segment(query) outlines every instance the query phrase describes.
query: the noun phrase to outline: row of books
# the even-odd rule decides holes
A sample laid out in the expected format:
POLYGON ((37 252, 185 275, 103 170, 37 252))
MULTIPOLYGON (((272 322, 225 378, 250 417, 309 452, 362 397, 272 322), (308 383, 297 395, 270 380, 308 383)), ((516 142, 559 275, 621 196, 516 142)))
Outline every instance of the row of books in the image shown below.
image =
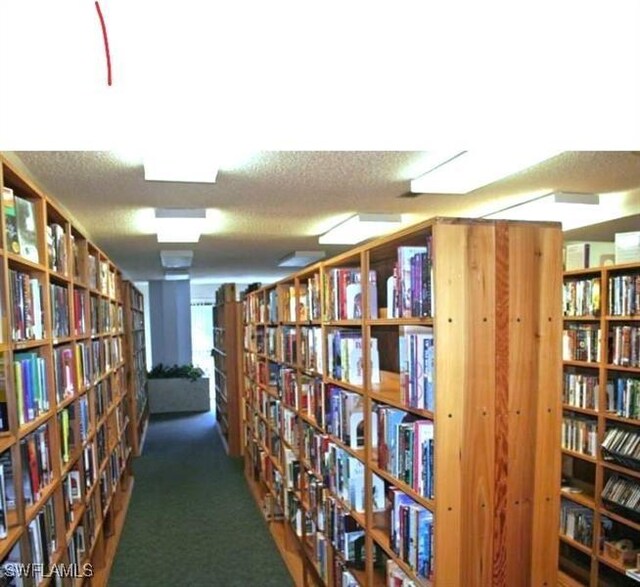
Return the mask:
POLYGON ((607 387, 608 411, 616 413, 619 416, 632 419, 640 419, 640 378, 636 377, 618 377, 608 382, 607 387))
MULTIPOLYGON (((327 361, 327 369, 329 376, 336 380, 345 382, 355 385, 364 385, 364 363, 362 334, 358 330, 336 329, 331 329, 327 335, 328 354, 327 361)), ((370 358, 370 379, 372 384, 380 383, 381 378, 380 369, 380 362, 378 350, 378 341, 373 336, 370 340, 369 354, 370 358)))
POLYGON ((60 402, 94 383, 112 367, 120 364, 122 360, 122 344, 120 338, 107 338, 77 343, 73 346, 69 345, 54 347, 53 354, 54 375, 56 386, 56 394, 58 402, 60 402))
POLYGON ((324 526, 320 530, 324 532, 331 543, 334 551, 338 553, 339 557, 344 563, 348 563, 361 568, 364 564, 364 530, 348 509, 339 500, 325 491, 323 504, 324 510, 324 526))
POLYGON ((300 410, 308 416, 314 419, 321 428, 325 428, 325 420, 326 408, 325 391, 323 379, 319 376, 300 374, 300 410))
POLYGON ((397 250, 397 261, 394 265, 393 275, 387 279, 387 314, 388 318, 426 317, 434 315, 434 298, 432 288, 432 277, 433 269, 431 236, 429 235, 425 246, 400 246, 397 250))
POLYGON ((268 292, 267 307, 267 316, 268 322, 275 323, 281 320, 280 314, 279 299, 279 291, 276 287, 268 292))
POLYGON ((28 524, 28 536, 32 560, 31 558, 33 572, 35 580, 35 584, 39 584, 43 579, 44 575, 44 571, 48 569, 57 548, 57 543, 54 498, 50 498, 32 521, 28 524))
POLYGON ((592 278, 588 278, 565 281, 563 285, 563 313, 565 317, 574 317, 599 316, 601 309, 601 284, 599 276, 592 278))
MULTIPOLYGON (((365 476, 364 463, 333 442, 329 441, 322 444, 326 450, 322 457, 322 472, 324 486, 337 496, 355 512, 364 513, 365 509, 365 476)), ((379 477, 373 474, 371 492, 374 511, 384 511, 385 507, 384 496, 384 481, 379 477)))
MULTIPOLYGON (((372 414, 372 444, 378 447, 378 463, 380 467, 413 488, 420 496, 433 497, 433 422, 418 417, 405 411, 380 404, 372 414)), ((364 447, 364 400, 362 395, 330 384, 324 388, 325 408, 318 422, 327 433, 338 439, 351 448, 356 449, 364 447)), ((260 414, 275 428, 292 429, 285 439, 291 446, 298 446, 295 412, 281 409, 280 401, 262 390, 255 390, 259 395, 260 414)), ((296 407, 297 388, 294 370, 284 367, 280 372, 279 389, 286 405, 296 407)), ((322 383, 317 380, 315 388, 321 390, 322 383)))
POLYGON ((46 423, 20 441, 20 448, 22 461, 23 481, 23 496, 27 505, 35 504, 40 499, 42 492, 51 482, 53 478, 53 470, 50 449, 49 427, 46 423))
POLYGON ((299 451, 300 441, 300 428, 299 424, 300 420, 294 411, 284 408, 282 412, 282 417, 281 428, 283 440, 297 453, 299 451))
MULTIPOLYGON (((320 302, 321 295, 320 274, 314 274, 304 282, 299 283, 297 292, 294 285, 277 287, 268 291, 266 300, 252 298, 245 310, 245 322, 269 322, 319 320, 323 315, 325 320, 362 319, 362 273, 359 267, 328 268, 324 277, 324 295, 325 305, 323 313, 320 302)), ((433 316, 432 265, 432 250, 430 235, 424 246, 399 246, 392 274, 386 281, 387 317, 418 317, 433 316)), ((377 272, 372 269, 368 275, 370 318, 378 318, 377 272)))
POLYGON ((386 587, 416 587, 416 583, 401 569, 397 562, 392 559, 387 559, 385 564, 386 582, 386 587))
MULTIPOLYGON (((13 318, 11 331, 13 342, 44 339, 44 316, 42 282, 40 278, 17 270, 9 269, 9 280, 13 318)), ((73 298, 74 321, 72 330, 68 291, 68 287, 51 283, 50 287, 51 309, 51 334, 54 339, 67 337, 72 334, 79 335, 86 335, 85 294, 80 290, 74 289, 73 298)), ((91 295, 90 311, 92 334, 110 333, 122 330, 123 318, 123 311, 121 306, 91 295)))
POLYGON ((35 352, 21 352, 14 354, 13 368, 14 378, 14 389, 17 401, 18 421, 20 426, 32 421, 48 411, 50 406, 47 382, 45 359, 35 352))
POLYGON ((320 274, 316 273, 307 279, 306 287, 302 286, 302 304, 300 308, 299 320, 320 320, 322 315, 320 302, 321 298, 320 274))
POLYGON ((611 339, 609 347, 611 353, 610 360, 611 364, 618 366, 640 368, 640 326, 624 325, 611 327, 611 339))
MULTIPOLYGON (((359 319, 363 318, 363 310, 361 284, 361 272, 359 268, 335 268, 327 271, 324 284, 324 297, 325 303, 324 320, 340 320, 359 319)), ((375 271, 371 270, 368 277, 370 314, 367 318, 378 318, 377 281, 377 275, 375 271)))
POLYGON ((640 315, 640 273, 617 275, 609 277, 608 304, 609 315, 616 316, 633 316, 640 315))
POLYGON ((311 371, 318 373, 322 373, 324 368, 322 329, 319 327, 302 327, 300 331, 301 335, 300 346, 300 365, 304 370, 311 371))
POLYGON ((376 409, 378 430, 377 439, 378 466, 409 486, 421 497, 434 498, 434 427, 432 421, 423 419, 402 410, 386 406, 378 405, 376 409))
POLYGON ((598 443, 597 434, 598 425, 596 419, 574 415, 568 415, 565 413, 562 420, 562 448, 567 450, 594 457, 596 456, 598 443))
POLYGON ((593 546, 593 518, 594 514, 593 510, 566 499, 562 499, 560 513, 560 532, 565 536, 590 548, 593 546))
POLYGON ((19 255, 32 262, 39 263, 39 249, 37 239, 37 231, 35 206, 33 202, 16 194, 11 188, 2 187, 2 203, 4 212, 7 249, 13 253, 19 255))
POLYGON ((10 302, 13 309, 12 341, 38 340, 44 338, 44 325, 43 302, 42 284, 41 280, 26 273, 11 269, 9 269, 9 284, 11 296, 10 302))
POLYGON ((46 226, 46 232, 48 256, 48 264, 50 269, 67 277, 69 272, 68 253, 67 240, 64 227, 57 223, 51 223, 46 226))
POLYGON ((430 410, 435 410, 434 399, 434 376, 435 372, 434 363, 435 353, 433 331, 432 327, 418 326, 400 326, 399 348, 400 384, 403 403, 409 407, 430 410))
POLYGON ((599 382, 599 377, 596 375, 592 375, 580 373, 564 372, 563 377, 563 403, 567 405, 584 409, 598 410, 599 382))
POLYGON ((568 361, 599 362, 601 355, 601 338, 599 325, 595 324, 568 324, 563 331, 562 346, 563 360, 568 361))
POLYGON ((88 281, 90 289, 98 290, 103 294, 113 297, 116 295, 115 278, 115 272, 110 270, 108 262, 100 259, 95 255, 89 252, 88 259, 88 281))
POLYGON ((65 512, 65 521, 67 530, 75 520, 77 515, 76 510, 83 500, 82 484, 80 478, 80 471, 76 463, 67 473, 61 482, 65 512))
POLYGON ((90 430, 90 419, 88 401, 87 396, 82 396, 78 400, 64 409, 58 414, 61 443, 61 460, 63 465, 69 462, 74 453, 85 443, 88 438, 90 430))
POLYGON ((391 487, 388 493, 388 500, 390 504, 391 526, 390 544, 395 553, 411 567, 419 577, 429 580, 433 580, 434 569, 433 558, 434 550, 433 546, 434 538, 433 528, 434 520, 432 512, 418 504, 401 490, 391 487))
MULTIPOLYGON (((282 502, 280 508, 295 533, 306 537, 312 546, 320 573, 328 576, 327 564, 330 559, 328 545, 342 562, 346 571, 352 568, 364 568, 364 530, 350 512, 363 512, 365 498, 364 463, 331 439, 329 435, 319 434, 313 426, 303 423, 304 430, 302 448, 311 470, 304 467, 294 449, 283 447, 283 462, 284 480, 277 482, 274 475, 274 468, 264 449, 255 445, 251 450, 255 477, 269 484, 282 502), (303 492, 309 513, 304 513, 297 496, 299 491, 303 492)), ((399 556, 420 576, 431 579, 433 575, 433 514, 391 486, 388 491, 385 482, 377 475, 372 476, 372 497, 375 511, 388 512, 392 522, 388 530, 390 543, 399 556)), ((271 504, 269 516, 277 509, 271 504)))
POLYGON ((334 385, 325 385, 326 408, 325 412, 324 427, 327 433, 337 438, 351 448, 356 449, 364 447, 364 398, 360 393, 348 391, 334 385))
POLYGON ((56 339, 70 336, 70 317, 68 297, 68 288, 54 284, 50 284, 50 290, 52 325, 52 337, 56 339))
POLYGON ((91 331, 91 335, 102 334, 108 334, 114 332, 119 332, 123 326, 123 311, 122 306, 106 299, 91 295, 90 298, 90 309, 91 331))
POLYGON ((13 465, 10 451, 5 451, 0 457, 0 539, 7 538, 9 527, 17 522, 16 507, 16 495, 13 474, 13 465))
MULTIPOLYGON (((284 326, 278 330, 277 336, 278 346, 275 356, 271 355, 272 357, 290 364, 297 364, 298 356, 297 331, 295 327, 288 326, 284 326)), ((269 329, 270 333, 273 329, 269 329)))
POLYGON ((73 331, 74 335, 78 336, 87 335, 86 310, 86 292, 80 289, 74 288, 73 293, 73 304, 74 326, 73 331))

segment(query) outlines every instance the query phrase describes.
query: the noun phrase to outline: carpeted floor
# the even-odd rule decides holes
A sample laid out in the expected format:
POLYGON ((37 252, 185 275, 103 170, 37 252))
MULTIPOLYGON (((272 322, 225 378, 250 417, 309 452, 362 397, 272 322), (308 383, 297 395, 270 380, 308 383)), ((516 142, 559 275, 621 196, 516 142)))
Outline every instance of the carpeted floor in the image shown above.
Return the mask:
POLYGON ((293 583, 271 538, 267 527, 246 485, 241 462, 227 457, 214 424, 213 413, 191 415, 155 417, 151 422, 142 456, 134 461, 135 486, 125 526, 109 582, 109 587, 239 587, 255 586, 291 587, 293 583))

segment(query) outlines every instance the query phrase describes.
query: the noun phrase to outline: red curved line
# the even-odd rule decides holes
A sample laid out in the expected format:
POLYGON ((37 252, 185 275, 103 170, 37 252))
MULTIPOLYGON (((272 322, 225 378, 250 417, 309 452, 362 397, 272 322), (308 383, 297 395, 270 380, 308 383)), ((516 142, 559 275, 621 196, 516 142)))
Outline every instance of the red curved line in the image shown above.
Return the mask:
POLYGON ((111 62, 109 46, 107 32, 105 22, 98 1, 96 1, 95 4, 102 30, 106 56, 107 66, 107 82, 110 87, 112 84, 112 79, 111 62))

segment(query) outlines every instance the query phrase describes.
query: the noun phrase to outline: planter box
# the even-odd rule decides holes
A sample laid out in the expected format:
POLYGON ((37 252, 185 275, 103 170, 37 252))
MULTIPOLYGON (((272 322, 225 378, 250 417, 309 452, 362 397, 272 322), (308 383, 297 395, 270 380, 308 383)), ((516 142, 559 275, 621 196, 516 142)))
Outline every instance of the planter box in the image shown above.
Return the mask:
POLYGON ((201 412, 210 410, 209 378, 201 378, 195 381, 181 378, 174 379, 148 379, 149 406, 151 414, 157 413, 180 412, 201 412))

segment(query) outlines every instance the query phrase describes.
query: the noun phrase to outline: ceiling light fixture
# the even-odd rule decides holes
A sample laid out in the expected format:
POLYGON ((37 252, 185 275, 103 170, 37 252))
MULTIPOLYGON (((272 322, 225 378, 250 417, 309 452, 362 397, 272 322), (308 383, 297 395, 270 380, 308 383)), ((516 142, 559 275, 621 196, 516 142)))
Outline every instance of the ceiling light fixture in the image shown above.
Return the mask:
POLYGON ((191 266, 193 258, 193 250, 161 250, 160 254, 162 266, 168 269, 176 269, 187 268, 191 266))
POLYGON ((461 151, 435 166, 418 178, 411 180, 410 192, 417 193, 464 194, 489 184, 546 160, 560 153, 556 150, 523 152, 516 149, 512 151, 461 151))
POLYGON ((295 251, 287 255, 279 260, 278 265, 280 267, 304 267, 325 257, 326 253, 323 251, 315 250, 317 251, 295 251))
POLYGON ((200 152, 165 151, 160 153, 156 152, 145 154, 143 158, 145 180, 152 181, 186 182, 201 183, 216 183, 218 167, 210 153, 206 149, 200 152))
POLYGON ((157 233, 157 239, 159 243, 197 243, 206 226, 207 214, 207 209, 163 208, 157 208, 155 211, 155 229, 157 233))
POLYGON ((188 271, 166 271, 164 276, 165 280, 170 281, 178 281, 187 280, 191 277, 188 271))
POLYGON ((319 237, 319 244, 355 244, 368 239, 386 234, 400 227, 402 223, 402 216, 398 214, 356 214, 337 225, 319 237))
POLYGON ((559 192, 545 194, 522 203, 513 205, 482 217, 489 219, 500 219, 538 221, 561 221, 564 230, 568 230, 596 222, 603 215, 600 206, 600 195, 595 193, 559 192))

